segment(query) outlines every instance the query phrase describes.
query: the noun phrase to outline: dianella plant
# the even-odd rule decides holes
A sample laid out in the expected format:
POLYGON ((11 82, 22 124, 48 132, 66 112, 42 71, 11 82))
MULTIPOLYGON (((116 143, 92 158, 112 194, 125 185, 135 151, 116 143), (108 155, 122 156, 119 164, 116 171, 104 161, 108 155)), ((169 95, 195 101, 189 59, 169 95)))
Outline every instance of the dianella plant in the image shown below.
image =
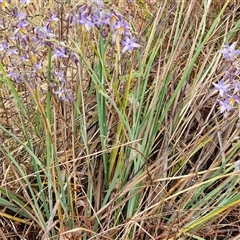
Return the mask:
POLYGON ((61 239, 219 239, 223 236, 233 237, 239 234, 239 205, 240 201, 239 186, 239 131, 240 75, 238 34, 240 29, 239 6, 229 0, 222 3, 207 0, 171 1, 103 1, 99 0, 75 1, 0 0, 0 227, 0 239, 61 239))

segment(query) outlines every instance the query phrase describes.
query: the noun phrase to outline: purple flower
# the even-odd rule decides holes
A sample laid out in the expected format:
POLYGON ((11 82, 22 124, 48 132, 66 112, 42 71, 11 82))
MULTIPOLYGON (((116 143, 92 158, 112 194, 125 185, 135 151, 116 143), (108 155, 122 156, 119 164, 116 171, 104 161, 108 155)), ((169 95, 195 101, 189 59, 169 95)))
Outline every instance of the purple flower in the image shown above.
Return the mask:
POLYGON ((7 76, 12 79, 14 79, 16 77, 16 73, 11 71, 8 71, 8 72, 7 76))
POLYGON ((7 51, 8 47, 8 42, 6 40, 2 40, 4 41, 0 44, 0 52, 3 51, 7 51))
POLYGON ((22 12, 20 12, 16 9, 14 9, 13 11, 13 15, 16 19, 17 17, 19 21, 20 20, 26 19, 26 14, 22 12))
POLYGON ((26 27, 30 24, 28 23, 23 19, 21 19, 18 24, 17 29, 14 31, 14 35, 18 33, 24 33, 26 31, 26 27))
POLYGON ((65 87, 61 87, 58 91, 54 91, 54 95, 55 93, 60 100, 68 102, 68 101, 72 102, 75 101, 75 100, 73 96, 69 90, 64 88, 65 87))
POLYGON ((52 58, 67 58, 68 56, 66 54, 66 48, 64 47, 59 47, 55 49, 54 48, 52 58))
POLYGON ((238 95, 228 95, 229 104, 232 106, 234 106, 235 102, 238 104, 240 104, 240 99, 238 95))
POLYGON ((84 26, 87 32, 88 31, 92 28, 90 27, 94 27, 94 24, 91 19, 86 13, 85 11, 81 13, 78 20, 78 23, 84 26))
POLYGON ((58 21, 59 21, 59 19, 56 14, 51 14, 51 17, 47 20, 47 24, 45 25, 51 25, 58 21))
POLYGON ((70 52, 70 56, 69 56, 72 61, 77 65, 79 61, 78 56, 76 53, 72 52, 70 52))
POLYGON ((15 54, 19 54, 18 53, 17 49, 13 48, 9 49, 8 48, 7 55, 10 56, 15 54))
POLYGON ((218 84, 214 83, 212 84, 214 85, 216 90, 220 92, 219 93, 220 97, 222 97, 227 93, 228 93, 230 86, 230 84, 226 84, 223 79, 221 79, 218 84))
POLYGON ((234 172, 240 171, 240 160, 237 160, 234 164, 234 172))
POLYGON ((218 100, 218 102, 220 106, 220 112, 222 113, 227 112, 231 112, 229 111, 233 110, 233 108, 230 104, 230 102, 228 98, 227 97, 224 101, 220 100, 218 100))
POLYGON ((22 83, 24 79, 24 76, 22 74, 13 72, 11 71, 9 71, 7 76, 13 81, 17 83, 22 83))
POLYGON ((34 64, 34 71, 37 71, 41 69, 43 65, 42 61, 39 61, 39 63, 34 64))
POLYGON ((54 71, 53 76, 53 78, 57 77, 61 83, 62 84, 66 83, 66 80, 64 76, 64 72, 62 71, 54 71))
POLYGON ((130 28, 129 23, 124 20, 122 21, 120 21, 113 25, 113 28, 119 32, 119 34, 123 34, 128 35, 130 34, 130 28))
POLYGON ((106 12, 100 9, 96 9, 94 12, 94 14, 92 16, 92 21, 93 25, 100 27, 101 26, 106 25, 107 17, 106 12))
POLYGON ((107 24, 113 29, 115 24, 119 21, 121 21, 121 17, 117 15, 113 12, 111 12, 106 18, 106 24, 107 24))
POLYGON ((29 61, 29 57, 27 53, 27 55, 23 54, 25 55, 21 55, 20 58, 20 63, 23 63, 29 61))
POLYGON ((238 72, 234 70, 232 64, 226 71, 223 78, 226 79, 228 79, 232 82, 234 79, 237 73, 238 72))
POLYGON ((114 31, 113 35, 112 36, 112 41, 115 42, 116 42, 117 36, 121 35, 124 36, 125 39, 132 34, 130 32, 130 27, 128 23, 125 21, 119 21, 115 23, 112 27, 114 31))
POLYGON ((22 3, 27 5, 28 4, 30 3, 30 0, 21 0, 22 3))
POLYGON ((47 26, 45 25, 41 27, 35 27, 34 29, 34 33, 35 33, 37 37, 36 36, 35 41, 39 41, 43 39, 47 39, 53 37, 51 38, 55 37, 55 34, 52 33, 50 28, 47 26))
POLYGON ((237 79, 237 81, 234 81, 232 85, 233 87, 233 94, 239 93, 240 91, 240 83, 237 79))
POLYGON ((125 53, 126 51, 130 51, 134 48, 136 48, 140 47, 140 45, 136 43, 135 38, 129 38, 127 35, 124 41, 123 39, 121 42, 123 46, 122 53, 125 53))
POLYGON ((223 49, 223 50, 218 51, 223 54, 224 59, 226 59, 232 62, 234 61, 235 57, 237 57, 240 53, 240 51, 239 50, 235 50, 235 49, 237 42, 234 42, 232 45, 226 44, 224 48, 223 49))

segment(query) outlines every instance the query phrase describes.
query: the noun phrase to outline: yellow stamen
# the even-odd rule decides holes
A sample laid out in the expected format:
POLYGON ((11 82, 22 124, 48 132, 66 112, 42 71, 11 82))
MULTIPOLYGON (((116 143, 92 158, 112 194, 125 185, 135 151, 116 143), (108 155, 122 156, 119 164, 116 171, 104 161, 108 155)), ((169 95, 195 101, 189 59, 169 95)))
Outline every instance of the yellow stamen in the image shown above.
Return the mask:
POLYGON ((5 0, 3 0, 0 4, 0 9, 2 10, 6 10, 4 9, 8 6, 8 2, 5 0))

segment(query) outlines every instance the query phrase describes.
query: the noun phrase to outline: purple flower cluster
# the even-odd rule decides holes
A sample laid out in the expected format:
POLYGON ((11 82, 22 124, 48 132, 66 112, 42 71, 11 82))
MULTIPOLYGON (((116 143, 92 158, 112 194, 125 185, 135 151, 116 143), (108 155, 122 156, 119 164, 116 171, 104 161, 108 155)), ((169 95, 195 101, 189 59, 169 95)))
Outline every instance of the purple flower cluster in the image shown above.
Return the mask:
POLYGON ((99 0, 95 0, 95 4, 84 4, 77 7, 67 14, 67 18, 72 26, 83 26, 88 33, 92 29, 98 29, 101 33, 103 37, 107 37, 111 33, 113 44, 119 39, 122 46, 122 53, 132 50, 141 46, 135 42, 136 40, 132 33, 131 28, 129 24, 119 13, 114 10, 109 10, 105 8, 103 2, 99 0))
MULTIPOLYGON (((54 24, 60 21, 56 14, 49 13, 49 17, 39 26, 34 25, 29 21, 29 17, 23 12, 19 11, 17 7, 11 6, 9 1, 0 0, 0 21, 5 30, 4 38, 0 39, 0 60, 4 65, 6 69, 8 77, 15 83, 23 83, 27 81, 33 88, 44 85, 45 87, 46 79, 48 79, 48 62, 47 58, 49 50, 52 52, 52 57, 51 61, 52 69, 51 79, 48 85, 60 100, 69 101, 75 101, 74 92, 68 88, 69 83, 66 77, 67 71, 63 72, 62 70, 64 66, 76 64, 78 63, 78 56, 74 53, 69 53, 66 46, 63 42, 53 41, 56 36, 54 32, 54 24), (6 25, 6 19, 11 19, 11 25, 6 25)), ((22 6, 25 6, 31 1, 21 0, 22 6)), ((39 87, 44 94, 48 89, 39 87)))
POLYGON ((235 109, 236 105, 240 105, 240 83, 239 79, 240 69, 236 61, 237 58, 240 54, 240 50, 235 49, 236 47, 237 42, 234 42, 232 45, 226 44, 222 50, 219 52, 223 54, 223 58, 227 61, 227 68, 225 73, 222 79, 217 83, 213 83, 213 84, 215 88, 219 93, 219 97, 218 102, 220 106, 220 112, 225 114, 225 116, 227 116, 229 112, 230 112, 235 109))
MULTIPOLYGON (((4 36, 0 41, 0 61, 4 64, 8 76, 13 82, 20 83, 28 82, 33 87, 45 85, 48 78, 49 82, 47 84, 50 88, 44 88, 43 92, 49 89, 61 100, 68 101, 75 101, 75 90, 70 88, 73 80, 70 72, 77 76, 76 72, 78 68, 78 64, 79 56, 68 48, 69 45, 63 37, 61 41, 56 40, 59 35, 58 28, 54 27, 59 21, 58 15, 53 12, 48 12, 44 13, 49 17, 44 16, 40 19, 41 25, 34 25, 32 22, 32 17, 27 16, 27 14, 18 9, 24 10, 30 2, 30 0, 20 0, 18 8, 8 0, 0 0, 0 25, 4 30, 4 36), (48 68, 48 55, 50 51, 52 55, 51 60, 51 79, 49 79, 48 68)), ((100 0, 96 0, 91 4, 83 4, 74 8, 67 13, 67 18, 63 21, 66 27, 79 27, 86 30, 90 35, 92 29, 96 29, 104 37, 112 36, 112 40, 115 44, 118 40, 122 45, 122 52, 124 53, 140 46, 136 41, 133 35, 129 24, 120 14, 113 10, 108 10, 104 8, 104 3, 100 0)))

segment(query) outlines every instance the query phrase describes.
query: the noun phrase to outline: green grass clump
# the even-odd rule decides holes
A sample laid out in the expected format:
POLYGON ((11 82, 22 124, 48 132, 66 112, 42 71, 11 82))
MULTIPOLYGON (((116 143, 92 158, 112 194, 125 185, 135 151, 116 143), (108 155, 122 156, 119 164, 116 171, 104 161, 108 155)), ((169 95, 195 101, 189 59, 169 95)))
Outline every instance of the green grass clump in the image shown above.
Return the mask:
MULTIPOLYGON (((219 110, 218 94, 213 85, 221 80, 226 72, 227 66, 219 52, 225 44, 237 41, 240 27, 238 3, 202 0, 178 1, 108 1, 104 3, 99 1, 33 2, 28 4, 23 1, 3 1, 0 5, 1 12, 0 51, 0 223, 0 239, 7 239, 110 239, 231 239, 239 234, 239 205, 240 201, 238 164, 239 156, 239 109, 230 112, 227 117, 219 110)), ((234 64, 238 64, 237 57, 234 64)))

